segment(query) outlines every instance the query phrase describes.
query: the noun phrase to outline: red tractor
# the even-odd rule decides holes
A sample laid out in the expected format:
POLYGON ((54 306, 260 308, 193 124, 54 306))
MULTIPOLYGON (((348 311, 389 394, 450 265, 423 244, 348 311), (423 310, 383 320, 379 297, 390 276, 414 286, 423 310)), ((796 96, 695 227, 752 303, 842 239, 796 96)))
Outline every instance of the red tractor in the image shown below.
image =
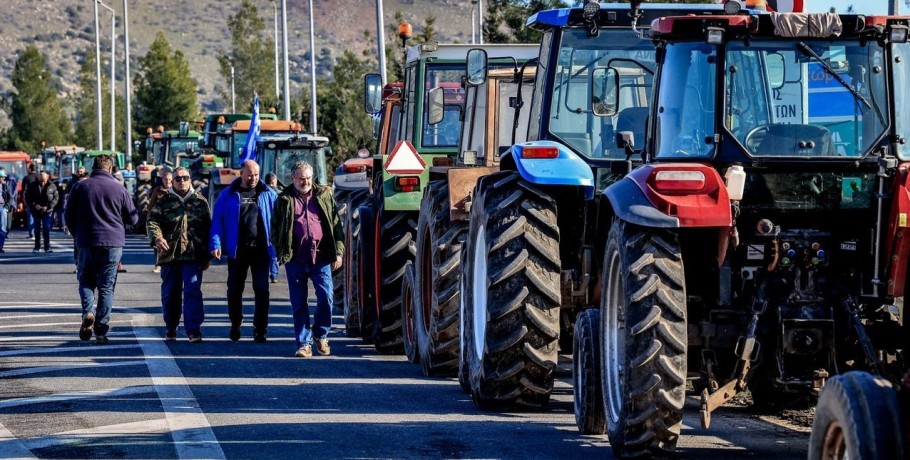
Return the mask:
MULTIPOLYGON (((731 1, 725 14, 660 18, 651 23, 650 34, 657 44, 655 87, 644 140, 625 132, 616 133, 621 144, 643 142, 642 165, 604 191, 613 213, 603 253, 600 287, 602 393, 610 442, 617 456, 664 454, 675 450, 680 433, 687 378, 701 393, 703 426, 709 426, 711 412, 748 387, 756 403, 779 406, 819 392, 831 376, 854 370, 868 371, 897 385, 907 367, 909 327, 904 302, 908 281, 910 193, 910 118, 903 112, 910 89, 910 17, 839 14, 780 14, 740 9, 731 1)), ((831 445, 850 446, 832 430, 831 445)), ((851 386, 854 398, 872 386, 851 386)), ((897 447, 887 458, 904 458, 897 447)), ((893 416, 885 425, 902 423, 893 416)))

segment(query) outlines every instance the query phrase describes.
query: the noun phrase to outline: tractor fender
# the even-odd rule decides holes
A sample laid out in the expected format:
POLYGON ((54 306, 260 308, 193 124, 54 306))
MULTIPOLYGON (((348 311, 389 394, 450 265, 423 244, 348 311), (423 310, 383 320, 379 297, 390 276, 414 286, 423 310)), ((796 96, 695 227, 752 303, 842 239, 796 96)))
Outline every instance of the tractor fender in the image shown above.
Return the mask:
POLYGON ((664 228, 686 228, 729 227, 733 224, 731 202, 723 179, 713 166, 697 163, 665 163, 661 164, 647 164, 635 169, 622 179, 604 190, 618 218, 639 225, 664 228), (700 180, 690 180, 694 177, 700 177, 700 180), (665 181, 662 176, 670 178, 665 181))
POLYGON ((572 186, 581 187, 584 191, 585 200, 591 200, 594 196, 594 179, 591 167, 575 153, 565 146, 559 143, 551 141, 535 141, 514 145, 503 155, 502 164, 512 164, 524 180, 533 184, 551 186, 572 186), (525 158, 523 154, 525 149, 531 147, 555 148, 559 155, 554 158, 525 158))

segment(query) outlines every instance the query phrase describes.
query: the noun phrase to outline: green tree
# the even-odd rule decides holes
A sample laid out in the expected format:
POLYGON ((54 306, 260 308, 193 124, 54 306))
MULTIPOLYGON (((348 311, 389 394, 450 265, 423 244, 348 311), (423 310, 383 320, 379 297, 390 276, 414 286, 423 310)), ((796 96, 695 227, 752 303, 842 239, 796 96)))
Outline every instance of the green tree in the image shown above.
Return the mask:
POLYGON ((139 60, 139 70, 134 79, 135 95, 134 122, 139 132, 145 132, 146 128, 161 125, 175 130, 181 121, 190 121, 196 118, 199 113, 196 90, 197 86, 191 75, 188 62, 184 54, 180 50, 173 51, 163 34, 159 31, 147 54, 139 60))
POLYGON ((559 0, 488 0, 487 9, 484 15, 484 22, 482 31, 485 43, 539 43, 541 36, 540 32, 524 26, 527 19, 536 12, 548 9, 569 7, 566 2, 559 0))
MULTIPOLYGON (((229 89, 231 85, 231 67, 234 69, 234 90, 238 109, 252 103, 255 93, 259 93, 261 107, 273 106, 281 112, 279 97, 275 92, 274 83, 274 40, 266 29, 265 21, 259 17, 257 8, 248 0, 243 0, 239 12, 228 17, 228 25, 231 35, 231 53, 221 52, 218 58, 221 74, 226 83, 225 87, 229 89)), ((231 107, 231 93, 221 92, 226 107, 231 107)))
POLYGON ((412 34, 412 38, 407 41, 402 49, 402 41, 398 34, 398 28, 401 23, 405 21, 404 14, 400 11, 396 11, 394 24, 389 25, 390 34, 386 37, 386 49, 387 77, 389 82, 402 81, 404 73, 403 68, 406 50, 406 48, 411 46, 436 40, 436 29, 435 27, 436 17, 431 15, 425 18, 423 30, 418 33, 412 34))
MULTIPOLYGON (((97 147, 96 75, 95 58, 94 49, 90 49, 86 54, 86 59, 80 69, 80 91, 73 102, 76 109, 75 128, 75 144, 92 149, 97 147)), ((102 135, 104 142, 103 148, 107 149, 110 145, 110 82, 106 74, 102 72, 102 135)), ((122 95, 115 95, 115 121, 116 125, 115 142, 117 150, 126 151, 125 112, 125 101, 122 95)), ((140 139, 134 130, 133 139, 140 139)))
POLYGON ((36 46, 30 45, 19 53, 13 70, 12 81, 15 90, 9 103, 7 112, 12 125, 7 133, 8 139, 8 148, 33 152, 37 151, 41 141, 45 141, 48 145, 70 143, 72 136, 72 128, 63 108, 63 104, 59 98, 55 83, 45 60, 36 46))

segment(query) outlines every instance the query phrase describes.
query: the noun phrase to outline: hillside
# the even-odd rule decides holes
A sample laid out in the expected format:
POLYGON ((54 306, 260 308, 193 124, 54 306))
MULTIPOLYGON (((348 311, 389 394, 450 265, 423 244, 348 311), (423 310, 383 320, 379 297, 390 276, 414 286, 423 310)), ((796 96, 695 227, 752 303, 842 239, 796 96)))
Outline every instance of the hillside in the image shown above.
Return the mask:
MULTIPOLYGON (((230 84, 220 78, 216 56, 230 47, 230 37, 226 27, 227 18, 239 8, 242 0, 129 0, 131 72, 138 71, 138 58, 144 55, 158 30, 163 31, 172 46, 188 56, 193 76, 199 85, 198 95, 202 112, 218 110, 224 106, 219 93, 230 84)), ((0 94, 8 96, 12 88, 10 78, 19 50, 34 42, 45 56, 58 83, 61 96, 70 99, 78 89, 78 72, 87 51, 94 47, 93 7, 89 0, 2 0, 0 7, 0 94)), ((376 35, 375 1, 371 0, 314 0, 316 55, 339 56, 344 49, 359 51, 376 48, 374 42, 364 39, 363 31, 376 35)), ((387 28, 394 25, 395 12, 400 10, 418 33, 427 15, 437 16, 437 35, 441 41, 470 42, 470 8, 467 0, 384 0, 384 16, 387 28)), ((296 95, 309 77, 309 21, 307 0, 287 0, 288 13, 289 67, 292 94, 296 95)), ((105 0, 117 11, 118 19, 116 52, 118 89, 123 92, 123 29, 119 22, 122 18, 123 0, 105 0)), ((109 75, 110 43, 110 13, 100 7, 101 37, 103 72, 109 75)), ((272 0, 253 0, 267 24, 268 33, 273 34, 273 4, 272 0)), ((317 67, 318 77, 331 79, 331 69, 320 63, 317 67)))

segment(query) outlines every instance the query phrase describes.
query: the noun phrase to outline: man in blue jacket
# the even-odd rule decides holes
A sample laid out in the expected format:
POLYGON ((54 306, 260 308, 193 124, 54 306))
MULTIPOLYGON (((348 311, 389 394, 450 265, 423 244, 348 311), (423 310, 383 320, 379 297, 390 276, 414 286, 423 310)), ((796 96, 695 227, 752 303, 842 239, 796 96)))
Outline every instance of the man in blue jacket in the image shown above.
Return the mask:
POLYGON ((98 344, 108 344, 107 334, 117 275, 117 269, 125 242, 125 227, 137 224, 138 215, 128 192, 112 175, 113 160, 111 156, 102 155, 95 158, 90 177, 73 185, 64 216, 67 226, 75 239, 79 291, 83 313, 83 319, 79 333, 80 339, 89 340, 94 332, 98 344), (97 309, 94 304, 96 288, 98 292, 97 309))
POLYGON ((228 258, 227 296, 229 317, 231 322, 229 337, 233 342, 241 338, 240 327, 243 320, 242 298, 248 271, 252 273, 252 281, 255 298, 255 304, 253 324, 254 340, 259 343, 266 342, 266 331, 268 324, 269 296, 269 277, 271 260, 274 255, 270 234, 272 212, 277 196, 276 192, 259 179, 260 168, 255 161, 247 160, 241 165, 241 176, 219 194, 214 206, 211 230, 210 250, 213 257, 220 260, 222 254, 228 258))

